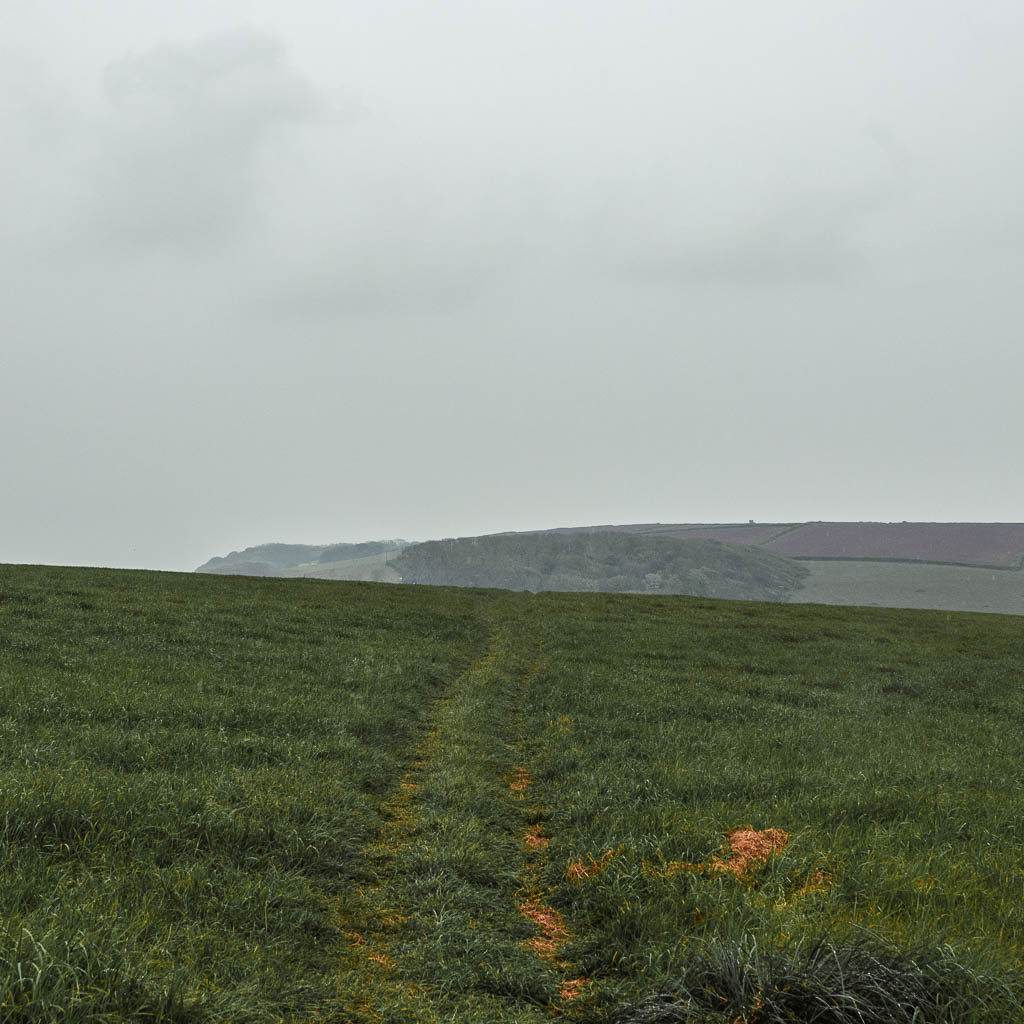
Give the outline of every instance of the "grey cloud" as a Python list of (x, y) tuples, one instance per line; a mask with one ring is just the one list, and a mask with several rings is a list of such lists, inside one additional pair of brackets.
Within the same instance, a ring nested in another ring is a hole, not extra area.
[(69, 179), (69, 168), (78, 169), (83, 114), (42, 63), (14, 50), (0, 49), (0, 214), (4, 227), (0, 235), (0, 260), (9, 253), (17, 263), (54, 245), (63, 227), (72, 188)]
[(483, 295), (492, 277), (482, 269), (468, 265), (443, 268), (416, 260), (410, 262), (407, 254), (395, 254), (392, 263), (383, 258), (361, 263), (357, 258), (344, 256), (303, 272), (298, 270), (275, 282), (253, 311), (259, 317), (268, 312), (281, 319), (314, 320), (367, 315), (400, 315), (451, 312), (472, 304)]
[(855, 245), (851, 231), (853, 221), (844, 202), (801, 204), (801, 209), (784, 206), (760, 217), (756, 221), (718, 237), (699, 239), (696, 245), (691, 239), (681, 239), (677, 247), (669, 247), (633, 264), (633, 269), (656, 278), (685, 279), (753, 285), (778, 283), (795, 280), (825, 281), (843, 277), (863, 269), (864, 258)]
[(692, 225), (667, 223), (664, 231), (649, 237), (644, 251), (631, 242), (624, 268), (636, 278), (675, 283), (719, 283), (746, 286), (783, 284), (791, 282), (822, 283), (862, 276), (871, 270), (870, 244), (862, 238), (874, 217), (894, 202), (902, 189), (894, 184), (882, 184), (831, 193), (810, 191), (802, 195), (769, 198), (760, 208), (749, 208), (718, 227), (704, 223)]
[(166, 45), (117, 61), (106, 70), (105, 83), (110, 112), (100, 134), (101, 149), (89, 180), (90, 234), (126, 249), (205, 249), (237, 235), (251, 209), (258, 156), (280, 127), (307, 119), (318, 109), (313, 87), (289, 68), (283, 44), (274, 37), (251, 30), (236, 30), (187, 45)]
[(359, 141), (315, 161), (321, 175), (326, 168), (336, 176), (332, 182), (306, 180), (317, 201), (297, 189), (277, 198), (272, 229), (273, 258), (259, 261), (253, 313), (286, 320), (317, 321), (354, 316), (452, 312), (473, 306), (490, 295), (522, 263), (531, 246), (524, 213), (531, 197), (504, 188), (500, 177), (473, 164), (451, 167), (447, 153), (426, 150), (417, 154), (390, 141), (386, 122), (361, 125)]
[(256, 316), (269, 312), (280, 319), (317, 320), (366, 315), (449, 312), (474, 304), (492, 289), (506, 262), (515, 258), (497, 226), (454, 227), (428, 203), (408, 209), (376, 203), (367, 205), (378, 210), (377, 216), (328, 219), (330, 213), (323, 211), (325, 223), (304, 233), (300, 224), (279, 231), (277, 237), (283, 248), (262, 272), (266, 278), (253, 305)]

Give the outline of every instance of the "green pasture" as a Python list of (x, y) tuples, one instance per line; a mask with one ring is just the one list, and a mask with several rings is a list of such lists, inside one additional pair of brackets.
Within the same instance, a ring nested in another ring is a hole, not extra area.
[[(542, 615), (548, 664), (531, 684), (526, 715), (537, 746), (532, 768), (549, 812), (550, 843), (544, 873), (550, 901), (577, 925), (565, 952), (577, 972), (593, 979), (592, 999), (610, 1007), (664, 986), (711, 948), (809, 948), (816, 939), (947, 957), (951, 952), (974, 973), (1012, 979), (1024, 965), (1024, 763), (1019, 754), (1024, 715), (1024, 622), (1014, 617), (806, 606), (745, 605), (682, 599), (540, 597), (559, 611)], [(737, 827), (786, 830), (791, 839), (748, 885), (709, 870), (673, 870), (672, 865), (703, 865), (724, 854), (726, 833)], [(987, 1020), (1013, 1019), (999, 993), (987, 1010), (979, 990), (963, 1000)], [(605, 859), (603, 870), (575, 883), (565, 873), (574, 860), (590, 864)]]
[[(1019, 1016), (1024, 986), (1024, 885), (1022, 765), (1024, 630), (1020, 617), (597, 594), (550, 594), (0, 565), (0, 1021), (319, 1021), (596, 1022), (1007, 1021)], [(729, 857), (728, 833), (736, 828), (785, 831), (785, 847), (741, 877), (712, 865)]]
[(393, 786), (427, 707), (475, 655), (482, 637), (472, 593), (438, 596), (426, 591), (164, 574), (0, 567), (0, 1021), (112, 1020), (267, 1021), (331, 1005), (336, 995), (337, 904), (363, 870), (362, 849), (379, 825), (381, 804)]

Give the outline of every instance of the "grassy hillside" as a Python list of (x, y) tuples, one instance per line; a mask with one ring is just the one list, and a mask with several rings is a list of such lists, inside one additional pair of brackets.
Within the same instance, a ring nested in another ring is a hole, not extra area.
[(1006, 1021), (1020, 1018), (1024, 961), (1024, 773), (1018, 751), (1024, 716), (1024, 635), (1014, 617), (606, 594), (546, 594), (0, 566), (0, 822), (0, 1020), (538, 1022), (556, 1015), (583, 1022)]
[(1024, 571), (941, 564), (832, 559), (819, 561), (802, 559), (800, 563), (809, 573), (790, 595), (790, 601), (847, 605), (938, 609), (1024, 615)]
[(795, 562), (752, 548), (698, 540), (685, 541), (620, 533), (585, 533), (577, 534), (514, 534), (429, 542), (408, 547), (390, 562), (405, 582), (453, 586), (477, 586), (524, 590), (631, 592), (692, 595), (755, 600), (780, 600), (797, 588), (807, 572)]
[(288, 578), (316, 578), (351, 581), (401, 583), (401, 576), (391, 565), (397, 556), (397, 551), (389, 550), (375, 554), (329, 562), (320, 560), (315, 563), (302, 564), (290, 567), (282, 571), (281, 576)]
[(228, 556), (212, 558), (195, 570), (204, 573), (267, 576), (279, 576), (284, 568), (304, 562), (315, 562), (328, 547), (324, 545), (270, 543), (246, 548), (241, 551), (232, 551)]
[(348, 562), (364, 562), (371, 558), (385, 563), (388, 556), (402, 549), (408, 543), (400, 539), (354, 543), (341, 543), (329, 545), (313, 545), (274, 543), (260, 545), (233, 552), (224, 557), (213, 557), (194, 571), (202, 573), (275, 577), (298, 577), (360, 579), (360, 574), (348, 575), (339, 574)]

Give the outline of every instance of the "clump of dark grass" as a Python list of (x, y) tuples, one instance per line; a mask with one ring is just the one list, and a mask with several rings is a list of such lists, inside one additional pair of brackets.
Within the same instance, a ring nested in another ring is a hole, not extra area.
[(678, 982), (636, 1004), (620, 1009), (613, 1018), (615, 1024), (732, 1024), (737, 1021), (758, 1024), (962, 1024), (975, 1021), (1020, 1019), (1021, 1003), (1008, 983), (984, 974), (957, 959), (949, 946), (933, 950), (902, 951), (882, 948), (864, 939), (840, 947), (823, 938), (793, 943), (778, 949), (761, 949), (749, 935), (738, 941), (710, 944), (686, 966)]

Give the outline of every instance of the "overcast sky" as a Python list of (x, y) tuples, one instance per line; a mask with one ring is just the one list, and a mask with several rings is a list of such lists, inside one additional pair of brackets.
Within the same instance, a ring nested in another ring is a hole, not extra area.
[(0, 0), (0, 561), (184, 569), (248, 544), (436, 537), (586, 523), (836, 519), (1021, 521), (1024, 517), (1024, 202), (1024, 6), (1018, 1), (472, 0), (201, 0)]

